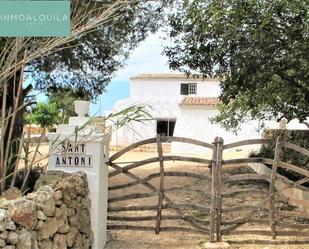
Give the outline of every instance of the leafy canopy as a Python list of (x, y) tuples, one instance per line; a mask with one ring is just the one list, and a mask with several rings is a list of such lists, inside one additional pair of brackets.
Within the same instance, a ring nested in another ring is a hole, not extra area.
[(52, 125), (57, 124), (59, 118), (59, 114), (57, 106), (55, 103), (47, 103), (41, 102), (37, 104), (37, 106), (33, 109), (32, 113), (28, 113), (26, 116), (26, 120), (30, 123), (33, 123), (39, 125), (44, 128), (48, 128), (54, 126)]
[[(90, 32), (81, 33), (81, 35), (50, 51), (44, 41), (50, 38), (30, 38), (25, 41), (27, 50), (33, 52), (39, 45), (35, 44), (44, 44), (46, 51), (42, 56), (36, 57), (28, 63), (26, 69), (31, 75), (34, 80), (36, 89), (45, 92), (51, 87), (58, 87), (60, 88), (69, 86), (75, 89), (80, 89), (89, 94), (93, 100), (100, 94), (104, 92), (106, 86), (110, 81), (114, 73), (121, 68), (128, 57), (132, 49), (136, 48), (138, 44), (146, 38), (149, 33), (156, 31), (164, 21), (164, 9), (172, 0), (147, 1), (137, 0), (133, 0), (128, 4), (124, 5), (102, 25), (98, 25), (95, 29)], [(82, 27), (93, 19), (96, 19), (104, 9), (118, 1), (114, 0), (81, 0), (71, 2), (71, 18), (75, 25)], [(11, 39), (3, 37), (0, 40), (0, 54), (5, 45)], [(81, 15), (80, 19), (77, 15)]]
[(49, 103), (55, 103), (58, 109), (59, 114), (60, 118), (60, 123), (67, 123), (70, 116), (76, 116), (74, 105), (74, 101), (77, 100), (90, 100), (91, 96), (80, 89), (75, 89), (69, 86), (65, 86), (67, 87), (50, 87), (47, 93)]
[[(59, 51), (34, 60), (28, 68), (32, 72), (32, 76), (35, 80), (37, 89), (44, 91), (50, 86), (55, 87), (64, 87), (69, 86), (75, 89), (81, 89), (89, 94), (94, 99), (100, 94), (104, 92), (106, 86), (110, 81), (114, 73), (122, 67), (125, 59), (127, 59), (131, 50), (135, 48), (139, 43), (145, 39), (150, 32), (154, 32), (159, 28), (162, 23), (163, 18), (163, 7), (167, 5), (167, 1), (134, 1), (124, 9), (121, 9), (118, 14), (111, 20), (109, 25), (99, 27), (93, 32), (88, 33), (70, 43)], [(102, 4), (111, 3), (111, 0), (103, 0)]]
[(221, 98), (220, 114), (214, 119), (227, 128), (238, 128), (241, 123), (245, 121), (248, 116), (252, 118), (269, 119), (275, 118), (279, 120), (284, 117), (288, 120), (296, 118), (304, 122), (309, 115), (309, 1), (297, 0), (247, 0), (196, 0), (188, 1), (184, 0), (174, 15), (170, 16), (169, 20), (171, 27), (170, 36), (174, 43), (165, 49), (165, 53), (169, 58), (170, 68), (188, 72), (192, 71), (201, 73), (205, 76), (219, 77), (222, 91)]

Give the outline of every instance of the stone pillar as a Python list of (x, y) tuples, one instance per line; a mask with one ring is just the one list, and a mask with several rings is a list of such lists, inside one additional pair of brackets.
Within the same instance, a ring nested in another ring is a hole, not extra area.
[(85, 172), (87, 176), (91, 202), (91, 226), (94, 236), (94, 240), (93, 249), (103, 249), (106, 242), (107, 215), (108, 185), (108, 167), (106, 163), (109, 157), (109, 150), (110, 134), (102, 134), (99, 128), (89, 122), (89, 118), (83, 116), (76, 110), (78, 117), (70, 117), (68, 125), (60, 125), (56, 132), (47, 134), (50, 142), (50, 154), (48, 162), (48, 170), (59, 170), (72, 173), (80, 171)]

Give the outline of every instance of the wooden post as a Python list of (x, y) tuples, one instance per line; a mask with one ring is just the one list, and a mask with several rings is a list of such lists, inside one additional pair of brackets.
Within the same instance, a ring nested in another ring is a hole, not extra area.
[(221, 230), (222, 210), (222, 184), (221, 180), (222, 176), (221, 175), (222, 171), (222, 167), (223, 147), (223, 139), (220, 137), (217, 142), (216, 147), (217, 154), (216, 157), (217, 178), (217, 199), (216, 197), (217, 203), (217, 217), (216, 222), (217, 222), (216, 226), (217, 242), (220, 242), (221, 240)]
[(280, 151), (281, 147), (279, 139), (279, 137), (276, 142), (275, 152), (274, 159), (274, 163), (272, 166), (272, 170), (270, 182), (269, 197), (269, 211), (270, 223), (271, 233), (272, 239), (276, 239), (276, 229), (275, 210), (275, 183), (278, 165), (278, 163), (280, 159)]
[(164, 192), (164, 169), (163, 152), (161, 139), (160, 135), (157, 135), (157, 148), (159, 161), (160, 167), (160, 183), (158, 197), (158, 205), (156, 223), (155, 234), (160, 234), (161, 216), (163, 204)]
[(210, 242), (215, 242), (217, 239), (216, 235), (217, 215), (217, 179), (218, 181), (217, 172), (217, 165), (216, 161), (217, 155), (217, 149), (218, 137), (216, 137), (214, 143), (215, 147), (213, 150), (212, 160), (211, 167), (211, 172), (212, 176), (211, 181), (211, 199), (210, 218)]

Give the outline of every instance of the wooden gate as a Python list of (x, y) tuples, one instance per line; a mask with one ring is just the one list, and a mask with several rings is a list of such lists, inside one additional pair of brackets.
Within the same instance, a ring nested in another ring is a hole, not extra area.
[[(109, 186), (110, 194), (114, 191), (127, 189), (137, 185), (144, 185), (150, 192), (123, 194), (119, 196), (110, 196), (109, 201), (108, 230), (132, 230), (153, 231), (157, 234), (163, 231), (183, 231), (208, 235), (211, 242), (221, 241), (223, 235), (248, 234), (268, 235), (272, 237), (292, 235), (308, 236), (308, 224), (297, 224), (284, 221), (284, 217), (295, 217), (309, 219), (308, 213), (297, 211), (293, 212), (278, 210), (276, 201), (288, 201), (287, 197), (275, 189), (277, 178), (284, 182), (287, 186), (305, 189), (300, 185), (309, 182), (309, 171), (280, 160), (281, 147), (287, 147), (309, 157), (309, 151), (294, 144), (276, 141), (275, 154), (274, 158), (244, 158), (223, 160), (223, 151), (242, 146), (261, 144), (267, 144), (273, 141), (266, 139), (260, 139), (246, 140), (224, 145), (222, 138), (217, 137), (212, 144), (189, 138), (159, 136), (137, 142), (121, 150), (110, 157), (109, 166), (113, 169), (109, 174), (110, 179), (123, 174), (133, 180), (129, 182)], [(210, 198), (211, 203), (177, 203), (168, 196), (170, 191), (176, 189), (165, 185), (167, 177), (188, 177), (210, 182), (210, 189), (204, 189), (204, 195)], [(212, 157), (208, 159), (195, 157), (163, 155), (162, 144), (167, 142), (178, 142), (191, 144), (212, 150)], [(117, 159), (133, 149), (146, 144), (156, 144), (158, 156), (152, 158), (131, 162), (116, 162)], [(264, 163), (272, 170), (270, 175), (253, 172), (242, 174), (235, 174), (225, 177), (225, 170), (232, 170), (238, 168), (240, 164), (247, 164), (250, 163)], [(205, 166), (205, 172), (201, 173), (166, 170), (164, 161), (180, 161), (198, 163)], [(232, 206), (227, 205), (223, 202), (229, 198), (234, 198), (238, 195), (260, 194), (266, 198), (256, 205), (249, 205), (252, 203), (242, 203)], [(226, 184), (243, 181), (264, 181), (268, 184), (265, 189), (235, 188), (225, 190)], [(147, 176), (142, 178), (131, 171), (137, 168), (154, 162), (159, 162), (159, 172)], [(156, 202), (152, 205), (144, 205), (116, 206), (115, 203), (127, 200), (133, 200), (139, 198), (149, 198), (157, 196)], [(301, 180), (294, 182), (277, 173), (280, 167), (297, 173), (303, 176)], [(205, 216), (202, 221), (182, 212), (187, 207), (200, 211)], [(161, 220), (180, 220), (186, 222), (188, 226), (162, 226)], [(122, 212), (142, 212), (154, 210), (157, 215), (129, 216), (117, 215)], [(246, 230), (238, 228), (247, 223), (268, 225), (267, 227), (259, 230), (253, 229)], [(230, 213), (237, 210), (248, 210), (244, 215), (235, 219), (229, 219)], [(154, 226), (131, 225), (130, 222), (147, 221), (154, 220)], [(164, 215), (163, 210), (172, 209), (177, 215)], [(265, 211), (263, 218), (253, 218), (257, 212)], [(159, 178), (158, 187), (148, 181), (155, 178)], [(116, 223), (121, 220), (122, 224)], [(125, 163), (124, 167), (119, 165)]]
[[(289, 190), (290, 193), (297, 189), (307, 192), (309, 189), (301, 185), (309, 181), (309, 171), (290, 163), (282, 162), (280, 159), (283, 147), (296, 151), (302, 155), (309, 157), (309, 151), (292, 143), (282, 142), (278, 138), (275, 142), (274, 159), (266, 158), (246, 158), (227, 160), (222, 160), (222, 167), (217, 165), (217, 170), (220, 175), (217, 183), (213, 184), (217, 189), (217, 196), (218, 200), (216, 209), (218, 210), (216, 218), (217, 224), (214, 241), (221, 241), (221, 235), (237, 235), (250, 234), (271, 236), (273, 240), (278, 236), (309, 236), (308, 226), (309, 220), (308, 208), (307, 213), (302, 210), (294, 211), (281, 210), (280, 203), (287, 203), (296, 196), (283, 195), (284, 190)], [(244, 174), (234, 175), (228, 178), (221, 178), (222, 168), (235, 167), (240, 163), (260, 163), (263, 165), (268, 165), (268, 168), (264, 166), (264, 169), (269, 169), (270, 174)], [(266, 198), (256, 205), (248, 205), (248, 203), (231, 208), (222, 206), (222, 199), (232, 197), (238, 194), (245, 194), (251, 195), (255, 192), (259, 192), (259, 194), (263, 194)], [(263, 181), (268, 184), (267, 191), (263, 190), (244, 188), (222, 193), (221, 190), (221, 182), (238, 181), (245, 181), (244, 180)], [(253, 139), (219, 146), (219, 156), (221, 159), (222, 151), (246, 145), (261, 144), (267, 144), (274, 141), (263, 139)], [(224, 217), (224, 222), (221, 222), (222, 214), (237, 209), (239, 210), (244, 208), (249, 210), (248, 214), (233, 220), (228, 219), (228, 216)], [(293, 172), (298, 174), (301, 179), (295, 182), (289, 179), (285, 176), (278, 173), (279, 168)], [(265, 229), (236, 229), (246, 223), (264, 225)], [(298, 197), (297, 204), (303, 204), (308, 206), (309, 202)], [(254, 218), (254, 215), (264, 210), (266, 212), (262, 217)], [(284, 185), (278, 192), (275, 187), (278, 180), (280, 186)], [(303, 219), (304, 224), (296, 220)]]

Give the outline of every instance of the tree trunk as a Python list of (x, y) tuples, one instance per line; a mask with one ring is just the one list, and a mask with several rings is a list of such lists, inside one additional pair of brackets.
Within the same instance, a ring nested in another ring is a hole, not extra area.
[[(9, 135), (12, 119), (10, 119), (4, 137), (4, 151), (9, 150), (9, 154), (7, 166), (7, 172), (4, 172), (4, 176), (11, 174), (13, 172), (16, 159), (18, 155), (19, 146), (19, 142), (23, 132), (24, 121), (23, 119), (24, 109), (20, 109), (16, 114), (15, 123), (14, 121), (12, 136), (9, 142)], [(15, 78), (13, 75), (8, 81), (8, 90), (6, 98), (6, 110), (8, 111), (9, 109), (14, 110), (14, 98), (17, 94), (21, 74), (21, 70), (17, 70)], [(19, 98), (17, 106), (23, 105), (25, 98), (22, 87), (21, 89), (20, 98)], [(11, 178), (10, 176), (6, 181), (6, 186), (10, 184)], [(4, 97), (6, 96), (1, 96)]]

